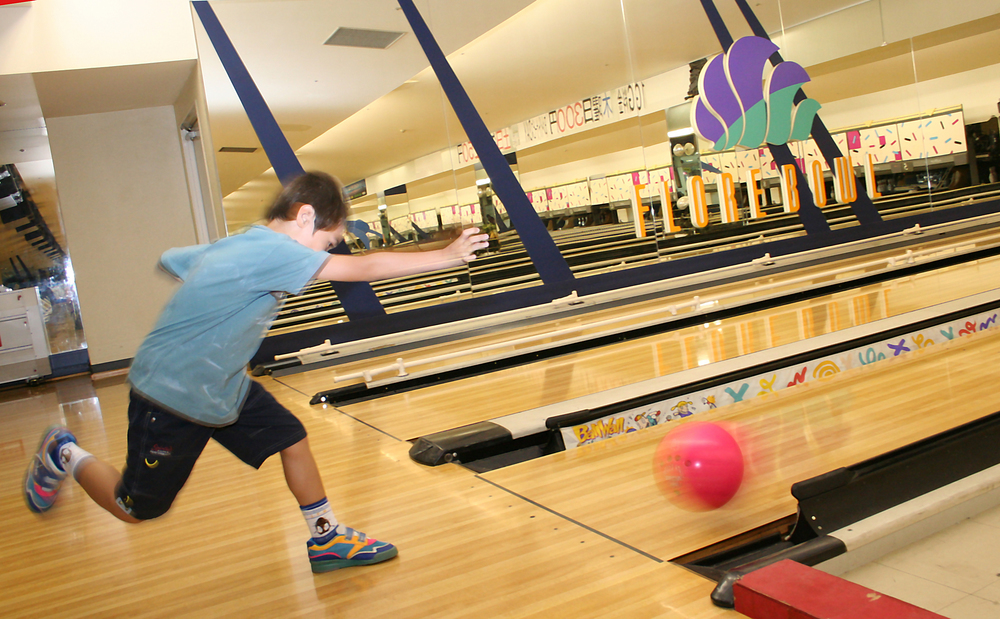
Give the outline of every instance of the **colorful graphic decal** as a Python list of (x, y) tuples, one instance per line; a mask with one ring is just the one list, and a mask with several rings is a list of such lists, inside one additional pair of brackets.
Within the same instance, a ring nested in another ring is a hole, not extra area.
[(729, 149), (738, 145), (755, 149), (765, 142), (776, 145), (785, 144), (791, 140), (804, 140), (810, 135), (814, 118), (821, 106), (817, 101), (807, 98), (796, 104), (794, 100), (802, 86), (810, 80), (804, 69), (794, 62), (782, 62), (772, 67), (768, 59), (779, 50), (769, 39), (751, 36), (738, 39), (726, 53), (712, 58), (705, 66), (699, 78), (699, 94), (692, 107), (692, 126), (701, 137), (714, 144), (713, 148), (718, 151)]
[(916, 120), (898, 123), (899, 147), (902, 159), (907, 160), (953, 154), (966, 151), (964, 118), (961, 112)]
[(695, 392), (601, 418), (581, 425), (560, 428), (566, 450), (615, 436), (632, 432), (722, 406), (750, 399), (803, 383), (830, 378), (846, 370), (865, 366), (995, 327), (999, 313), (995, 309), (984, 313), (945, 323), (831, 356), (819, 358), (804, 364)]

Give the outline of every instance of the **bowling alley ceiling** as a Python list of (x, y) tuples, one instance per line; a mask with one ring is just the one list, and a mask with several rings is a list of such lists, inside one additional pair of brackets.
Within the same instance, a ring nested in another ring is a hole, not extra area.
[[(217, 0), (210, 3), (304, 167), (331, 171), (349, 184), (465, 141), (398, 4), (393, 0)], [(489, 128), (500, 128), (592, 94), (668, 72), (721, 50), (698, 0), (417, 0), (417, 5)], [(265, 155), (202, 26), (196, 25), (190, 57), (167, 62), (137, 63), (0, 77), (0, 163), (16, 165), (54, 236), (72, 251), (72, 239), (64, 239), (59, 221), (55, 177), (46, 139), (45, 119), (172, 104), (201, 57), (212, 139), (229, 229), (255, 220), (277, 186)], [(874, 26), (890, 44), (872, 50), (851, 48), (849, 42), (795, 36), (795, 27), (829, 16), (851, 16), (856, 11), (905, 11), (904, 0), (800, 0), (750, 0), (753, 10), (790, 59), (800, 61), (815, 78), (810, 94), (823, 102), (862, 93), (878, 80), (857, 80), (857, 67), (865, 67), (873, 75), (898, 75), (892, 68), (911, 61), (911, 46), (898, 35), (906, 26), (890, 19)], [(998, 49), (996, 16), (922, 36), (927, 59), (937, 73), (957, 72), (995, 61), (980, 52), (983, 40)], [(323, 45), (339, 27), (405, 32), (389, 49), (363, 49)], [(1, 231), (0, 269), (15, 254), (42, 269), (47, 258), (21, 242), (8, 224)], [(734, 38), (751, 34), (733, 1), (715, 1)], [(149, 29), (151, 45), (160, 37), (190, 35)], [(1000, 13), (1000, 1), (988, 0), (988, 14)], [(976, 45), (961, 45), (969, 37), (979, 37)], [(254, 152), (217, 152), (224, 147)], [(0, 32), (7, 27), (0, 12)]]

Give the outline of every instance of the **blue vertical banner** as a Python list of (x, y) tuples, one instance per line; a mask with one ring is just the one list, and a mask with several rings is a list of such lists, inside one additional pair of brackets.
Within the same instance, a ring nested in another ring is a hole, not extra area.
[(262, 96), (232, 43), (207, 0), (199, 0), (192, 3), (232, 83), (264, 150), (280, 181), (284, 184), (304, 172), (302, 167), (279, 127)]
[[(195, 0), (192, 4), (202, 23), (236, 91), (261, 144), (279, 180), (284, 184), (305, 172), (232, 43), (207, 0)], [(385, 315), (385, 311), (370, 285), (363, 282), (331, 282), (335, 292), (349, 318), (353, 320), (363, 317)], [(352, 252), (343, 241), (332, 253), (347, 255)]]
[(500, 198), (532, 261), (544, 284), (563, 288), (571, 285), (575, 280), (571, 270), (526, 196), (521, 186), (486, 126), (420, 14), (411, 0), (398, 0), (400, 5), (429, 61), (441, 85), (489, 177), (495, 192)]

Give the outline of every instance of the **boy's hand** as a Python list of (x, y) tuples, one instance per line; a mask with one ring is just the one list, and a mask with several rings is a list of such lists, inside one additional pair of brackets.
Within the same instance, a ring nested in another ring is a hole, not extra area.
[(476, 227), (463, 230), (458, 238), (445, 248), (452, 258), (467, 263), (475, 259), (475, 252), (484, 249), (488, 248), (488, 235), (484, 234), (480, 234), (480, 229)]

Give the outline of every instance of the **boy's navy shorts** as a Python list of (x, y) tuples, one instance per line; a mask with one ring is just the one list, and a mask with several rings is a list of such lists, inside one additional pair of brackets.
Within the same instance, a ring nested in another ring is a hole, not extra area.
[(165, 513), (184, 484), (209, 439), (215, 440), (247, 464), (258, 469), (267, 458), (297, 443), (306, 437), (306, 431), (300, 421), (257, 382), (251, 382), (251, 387), (237, 421), (225, 427), (207, 427), (184, 419), (145, 399), (134, 391), (130, 393), (127, 464), (116, 492), (116, 501), (121, 508), (135, 518), (142, 520), (155, 518)]

